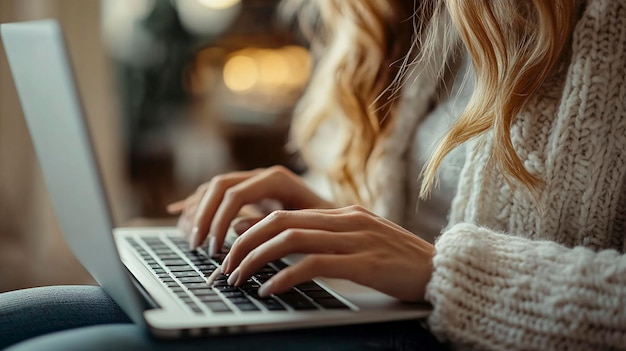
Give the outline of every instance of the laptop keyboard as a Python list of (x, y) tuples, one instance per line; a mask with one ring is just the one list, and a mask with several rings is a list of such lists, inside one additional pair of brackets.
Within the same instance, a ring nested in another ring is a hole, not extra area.
[(222, 252), (215, 257), (210, 258), (204, 252), (197, 250), (190, 250), (188, 242), (181, 237), (168, 236), (164, 237), (127, 238), (128, 243), (133, 247), (158, 278), (194, 313), (203, 314), (207, 312), (218, 313), (272, 311), (298, 311), (351, 309), (312, 280), (298, 285), (284, 293), (263, 298), (258, 295), (257, 290), (261, 285), (286, 266), (282, 261), (275, 261), (267, 264), (251, 278), (239, 287), (230, 286), (225, 275), (219, 276), (210, 288), (205, 279), (212, 274), (225, 257), (226, 252)]

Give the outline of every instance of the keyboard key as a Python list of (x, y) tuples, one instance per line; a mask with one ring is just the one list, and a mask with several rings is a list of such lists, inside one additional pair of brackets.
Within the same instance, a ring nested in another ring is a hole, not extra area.
[(211, 262), (209, 258), (198, 256), (200, 257), (190, 257), (189, 260), (196, 265), (210, 264)]
[(275, 260), (277, 261), (273, 261), (271, 264), (279, 271), (287, 267), (289, 265), (285, 264), (282, 260)]
[(205, 282), (201, 283), (188, 283), (184, 284), (185, 286), (186, 287), (191, 290), (198, 289), (203, 289), (208, 287), (208, 284)]
[(268, 279), (275, 275), (275, 273), (273, 272), (264, 272), (260, 273), (254, 274), (255, 275), (253, 276), (259, 280), (270, 280)]
[(174, 276), (178, 278), (195, 277), (202, 279), (200, 275), (197, 271), (194, 270), (192, 271), (175, 272), (174, 275)]
[(276, 300), (272, 298), (258, 298), (257, 301), (258, 301), (266, 308), (271, 311), (286, 310), (286, 309), (281, 303)]
[(317, 309), (317, 307), (305, 297), (299, 293), (295, 292), (287, 293), (277, 295), (281, 300), (291, 307), (296, 310), (310, 310)]
[(148, 245), (152, 251), (157, 250), (165, 250), (170, 249), (168, 248), (170, 247), (165, 244), (148, 244)]
[(254, 282), (246, 282), (240, 286), (240, 289), (246, 292), (247, 293), (256, 293), (258, 290), (260, 286), (258, 283)]
[(188, 264), (185, 260), (181, 259), (170, 259), (166, 260), (163, 260), (163, 264), (167, 266), (188, 266)]
[(215, 281), (226, 281), (228, 280), (228, 276), (224, 275), (225, 274), (220, 274), (219, 276), (215, 278)]
[(192, 298), (187, 295), (188, 296), (179, 296), (179, 298), (186, 304), (191, 306), (196, 304), (195, 303)]
[(182, 299), (182, 298), (186, 298), (190, 296), (185, 292), (183, 291), (181, 292), (179, 292), (175, 294), (178, 297)]
[(259, 273), (276, 273), (276, 271), (275, 269), (271, 267), (266, 265), (258, 271), (256, 272)]
[(274, 276), (275, 273), (268, 272), (266, 273), (258, 273), (254, 275), (254, 279), (255, 278), (262, 284), (269, 280), (270, 280), (270, 278)]
[(204, 272), (208, 272), (208, 271), (212, 272), (218, 267), (213, 264), (209, 264), (200, 264), (195, 266), (201, 271)]
[(233, 286), (227, 285), (214, 285), (214, 288), (219, 291), (224, 292), (229, 292), (240, 291), (239, 288)]
[(180, 255), (177, 254), (173, 252), (172, 253), (156, 254), (160, 259), (164, 261), (169, 260), (173, 260), (180, 259)]
[(201, 296), (197, 296), (198, 299), (204, 303), (211, 302), (221, 302), (222, 300), (222, 298), (220, 296), (216, 295), (205, 295)]
[(171, 279), (171, 275), (170, 277), (169, 273), (164, 272), (162, 273), (157, 273), (157, 277), (158, 277), (163, 280), (166, 279)]
[(170, 248), (171, 247), (165, 246), (164, 247), (156, 248), (152, 248), (154, 252), (158, 254), (161, 253), (171, 253), (175, 251)]
[(238, 291), (228, 291), (222, 292), (223, 295), (228, 298), (241, 297), (245, 297), (245, 295), (243, 292), (236, 290)]
[(191, 283), (204, 283), (206, 286), (206, 281), (205, 279), (198, 276), (193, 276), (195, 277), (181, 277), (180, 276), (179, 281), (184, 284)]
[(194, 295), (199, 296), (217, 296), (217, 292), (216, 292), (210, 288), (206, 287), (206, 288), (199, 289), (195, 289), (191, 290)]
[(167, 268), (172, 272), (188, 272), (192, 271), (195, 272), (195, 269), (192, 267), (188, 265), (183, 265), (179, 266), (171, 266)]
[(229, 298), (229, 301), (236, 305), (244, 304), (248, 304), (252, 302), (246, 297), (231, 297), (233, 298)]
[(170, 288), (171, 292), (172, 291), (176, 294), (185, 294), (186, 296), (186, 290), (183, 288), (179, 286), (178, 286)]
[(311, 281), (311, 282), (299, 284), (295, 286), (298, 290), (305, 292), (314, 291), (324, 291), (324, 289), (314, 282)]
[(209, 309), (214, 312), (220, 313), (221, 312), (230, 312), (231, 310), (224, 302), (218, 301), (212, 301), (204, 303), (206, 304), (204, 305)]
[(258, 311), (260, 310), (257, 306), (252, 303), (247, 303), (243, 304), (237, 304), (236, 306), (242, 311)]

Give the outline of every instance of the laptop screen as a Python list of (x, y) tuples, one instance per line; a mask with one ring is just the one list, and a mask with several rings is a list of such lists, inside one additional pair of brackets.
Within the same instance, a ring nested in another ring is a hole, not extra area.
[(57, 22), (52, 20), (0, 25), (2, 40), (31, 137), (55, 212), (65, 239), (75, 255), (90, 273), (128, 314), (137, 323), (143, 324), (142, 313), (137, 295), (119, 258), (112, 235), (112, 220), (83, 115), (80, 101), (75, 87), (71, 68), (65, 48), (61, 29)]

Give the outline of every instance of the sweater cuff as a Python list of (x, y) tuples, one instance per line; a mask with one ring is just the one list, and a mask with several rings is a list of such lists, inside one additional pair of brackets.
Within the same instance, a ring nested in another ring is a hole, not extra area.
[(580, 247), (572, 249), (547, 241), (535, 241), (499, 233), (467, 223), (459, 223), (448, 230), (435, 242), (436, 254), (433, 260), (434, 271), (426, 292), (426, 299), (435, 307), (428, 321), (434, 334), (453, 343), (492, 349), (569, 349), (619, 347), (626, 347), (626, 314), (621, 306), (626, 306), (626, 258), (613, 250), (596, 252)]

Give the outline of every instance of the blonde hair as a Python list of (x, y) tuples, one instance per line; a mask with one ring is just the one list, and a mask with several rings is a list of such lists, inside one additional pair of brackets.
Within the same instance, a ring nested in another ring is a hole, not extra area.
[[(326, 170), (327, 177), (337, 186), (336, 192), (343, 201), (367, 205), (374, 194), (364, 199), (362, 189), (368, 191), (367, 164), (374, 161), (373, 150), (392, 125), (396, 106), (395, 97), (409, 58), (424, 69), (436, 69), (442, 73), (445, 62), (438, 67), (427, 67), (436, 51), (441, 49), (440, 18), (448, 15), (452, 25), (443, 30), (455, 32), (464, 44), (473, 63), (476, 79), (474, 92), (464, 112), (437, 146), (424, 171), (420, 196), (426, 197), (435, 182), (437, 170), (446, 154), (463, 143), (491, 130), (495, 139), (491, 157), (508, 181), (517, 181), (536, 195), (542, 187), (542, 179), (528, 171), (514, 149), (509, 132), (517, 114), (550, 76), (561, 61), (568, 44), (574, 22), (576, 0), (421, 0), (416, 8), (407, 0), (291, 0), (284, 3), (284, 8), (298, 13), (305, 32), (312, 36), (314, 51), (325, 50), (319, 61), (314, 75), (306, 93), (299, 103), (292, 128), (292, 139), (301, 151), (305, 161), (312, 159), (308, 149), (309, 144), (322, 122), (337, 114), (340, 118), (344, 135), (342, 148), (332, 167)], [(358, 134), (356, 138), (347, 138), (348, 130)], [(307, 13), (318, 22), (305, 21)], [(414, 14), (413, 22), (407, 19)], [(449, 32), (443, 37), (453, 37)], [(444, 44), (454, 46), (454, 41)]]

